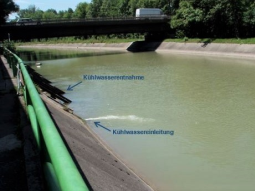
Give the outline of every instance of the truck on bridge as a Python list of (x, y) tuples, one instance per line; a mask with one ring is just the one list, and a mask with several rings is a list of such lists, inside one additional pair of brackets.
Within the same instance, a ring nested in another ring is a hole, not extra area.
[(160, 18), (158, 17), (163, 18), (167, 16), (165, 15), (164, 15), (161, 9), (157, 8), (138, 8), (140, 9), (136, 9), (136, 18), (154, 18), (152, 17)]

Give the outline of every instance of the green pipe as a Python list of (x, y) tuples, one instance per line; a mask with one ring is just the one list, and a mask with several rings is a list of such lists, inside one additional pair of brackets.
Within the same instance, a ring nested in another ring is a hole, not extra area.
[(79, 172), (68, 151), (52, 120), (41, 99), (27, 71), (21, 59), (17, 55), (12, 53), (17, 60), (20, 66), (28, 92), (38, 120), (45, 143), (48, 151), (51, 158), (52, 164), (55, 170), (56, 176), (58, 180), (60, 187), (62, 191), (88, 191), (88, 188), (85, 183)]
[(32, 128), (35, 138), (37, 145), (39, 151), (41, 151), (41, 146), (40, 129), (39, 129), (37, 120), (36, 115), (34, 109), (32, 105), (28, 105), (27, 107), (30, 120), (30, 121)]
[(28, 105), (28, 100), (27, 95), (28, 97), (27, 93), (27, 89), (25, 85), (23, 88), (23, 93), (25, 101), (25, 104)]
[(53, 191), (61, 191), (60, 187), (59, 186), (57, 178), (55, 172), (54, 168), (51, 163), (47, 162), (45, 164), (44, 162), (43, 168), (48, 189), (46, 190)]

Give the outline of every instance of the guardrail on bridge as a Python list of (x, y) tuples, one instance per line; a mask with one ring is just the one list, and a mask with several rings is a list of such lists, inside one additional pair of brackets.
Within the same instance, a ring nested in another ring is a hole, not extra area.
[(16, 26), (33, 25), (54, 24), (59, 23), (84, 23), (88, 22), (105, 21), (132, 21), (137, 20), (135, 21), (150, 20), (170, 20), (170, 16), (162, 15), (158, 16), (152, 15), (144, 15), (146, 16), (136, 17), (129, 16), (117, 17), (106, 17), (88, 18), (79, 18), (61, 19), (33, 19), (33, 20), (28, 22), (18, 23), (14, 22), (6, 23), (5, 26), (18, 25)]

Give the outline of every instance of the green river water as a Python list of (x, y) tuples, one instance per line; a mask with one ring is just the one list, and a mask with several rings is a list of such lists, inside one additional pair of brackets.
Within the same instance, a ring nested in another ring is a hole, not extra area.
[[(26, 51), (22, 49), (21, 56), (24, 60), (36, 60), (42, 63), (42, 67), (32, 67), (40, 74), (52, 81), (54, 85), (66, 92), (65, 96), (73, 101), (70, 106), (76, 114), (85, 119), (93, 131), (132, 169), (150, 185), (156, 190), (161, 191), (253, 191), (255, 187), (255, 77), (255, 61), (243, 59), (185, 55), (179, 55), (155, 52), (143, 53), (56, 51)], [(174, 135), (117, 135), (102, 128), (97, 128), (93, 122), (98, 122), (111, 130), (165, 130), (174, 131)], [(83, 75), (113, 75), (117, 76), (128, 75), (144, 76), (144, 80), (84, 80)], [(71, 91), (66, 91), (67, 87), (83, 81)]]

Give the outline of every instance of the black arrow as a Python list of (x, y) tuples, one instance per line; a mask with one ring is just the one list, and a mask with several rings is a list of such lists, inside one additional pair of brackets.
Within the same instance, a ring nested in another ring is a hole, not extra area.
[(70, 84), (69, 87), (68, 86), (67, 91), (73, 91), (73, 88), (78, 85), (82, 83), (82, 82), (83, 81), (79, 82), (76, 84), (72, 86)]
[(94, 122), (96, 126), (97, 127), (101, 127), (105, 129), (106, 130), (111, 132), (111, 130), (101, 125), (100, 122)]

